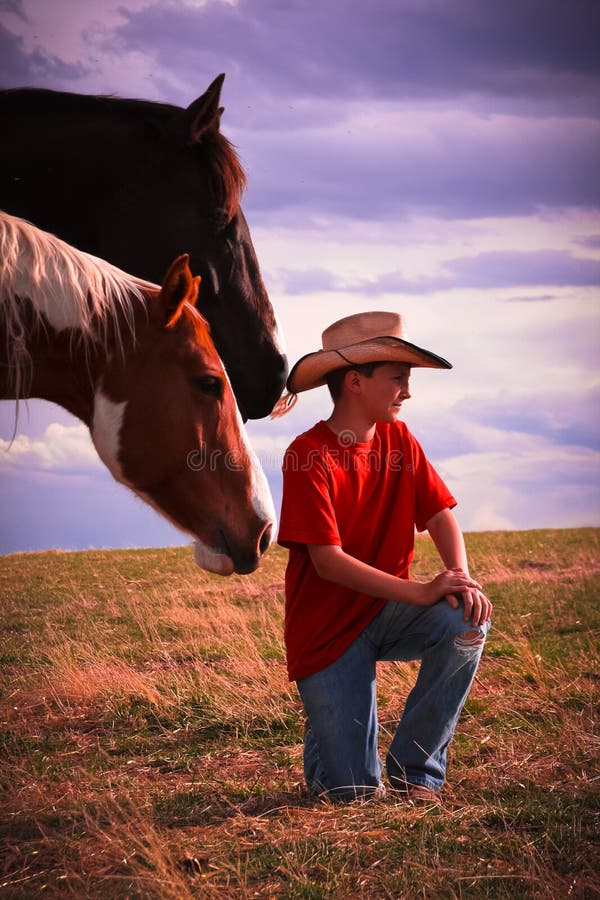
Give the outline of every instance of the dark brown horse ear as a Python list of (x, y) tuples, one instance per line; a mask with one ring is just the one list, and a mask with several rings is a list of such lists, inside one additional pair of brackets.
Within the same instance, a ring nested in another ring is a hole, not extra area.
[(188, 143), (192, 144), (199, 142), (206, 133), (211, 131), (215, 132), (219, 130), (221, 114), (225, 111), (220, 106), (220, 95), (225, 75), (223, 72), (213, 81), (205, 93), (194, 101), (184, 112), (184, 121), (185, 131)]
[(159, 324), (167, 328), (172, 328), (177, 322), (186, 303), (194, 305), (197, 298), (200, 276), (193, 277), (189, 265), (189, 254), (183, 254), (172, 263), (165, 277), (157, 302), (156, 312), (159, 318)]

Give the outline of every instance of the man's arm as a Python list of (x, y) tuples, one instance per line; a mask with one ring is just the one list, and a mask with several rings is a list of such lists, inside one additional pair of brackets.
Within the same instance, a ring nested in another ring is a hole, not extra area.
[[(427, 529), (445, 566), (449, 569), (458, 569), (468, 575), (469, 571), (466, 549), (462, 532), (452, 511), (446, 508), (434, 515), (426, 524)], [(471, 620), (472, 625), (481, 625), (491, 618), (492, 604), (481, 590), (479, 585), (475, 582), (475, 587), (470, 586), (461, 591), (464, 605), (464, 621)], [(456, 597), (451, 595), (446, 598), (454, 608), (458, 608), (459, 603)]]
[(307, 549), (319, 577), (371, 596), (422, 606), (430, 606), (454, 592), (476, 591), (480, 586), (462, 569), (442, 572), (428, 583), (421, 583), (399, 578), (369, 565), (344, 552), (339, 545), (308, 545)]

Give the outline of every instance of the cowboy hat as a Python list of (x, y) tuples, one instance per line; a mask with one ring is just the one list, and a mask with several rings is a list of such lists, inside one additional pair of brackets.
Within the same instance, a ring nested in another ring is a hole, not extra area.
[(293, 367), (287, 380), (286, 386), (290, 394), (296, 394), (325, 384), (328, 375), (337, 369), (377, 362), (403, 362), (411, 366), (446, 369), (453, 368), (448, 361), (407, 341), (405, 321), (401, 315), (391, 312), (369, 311), (346, 317), (335, 322), (322, 333), (322, 349), (303, 356)]

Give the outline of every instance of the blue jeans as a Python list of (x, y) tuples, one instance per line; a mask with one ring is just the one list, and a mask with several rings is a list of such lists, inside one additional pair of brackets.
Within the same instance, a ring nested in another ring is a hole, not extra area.
[(475, 627), (464, 621), (462, 605), (455, 611), (445, 600), (427, 608), (390, 601), (339, 659), (324, 669), (297, 682), (308, 720), (304, 751), (304, 775), (309, 788), (319, 793), (326, 792), (333, 798), (346, 800), (370, 795), (381, 786), (382, 765), (378, 753), (378, 731), (376, 689), (376, 662), (381, 661), (406, 661), (420, 659), (421, 665), (416, 683), (409, 695), (386, 760), (387, 776), (392, 786), (401, 789), (413, 782), (438, 792), (445, 780), (446, 753), (478, 666), (489, 625)]

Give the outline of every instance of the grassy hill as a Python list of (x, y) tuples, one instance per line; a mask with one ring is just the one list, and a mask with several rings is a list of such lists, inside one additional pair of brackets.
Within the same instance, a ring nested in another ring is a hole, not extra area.
[[(597, 814), (600, 783), (597, 708), (600, 681), (598, 588), (600, 529), (482, 533), (467, 536), (473, 570), (494, 602), (495, 618), (483, 661), (450, 752), (449, 781), (442, 810), (414, 807), (389, 799), (337, 806), (305, 794), (300, 755), (304, 719), (295, 689), (286, 679), (282, 638), (283, 577), (286, 553), (275, 547), (253, 576), (222, 579), (199, 571), (188, 549), (22, 554), (0, 558), (2, 700), (0, 896), (29, 898), (38, 896), (188, 898), (600, 897)], [(417, 670), (414, 664), (381, 664), (379, 683), (382, 752), (386, 748)], [(419, 537), (413, 575), (421, 579), (438, 569), (431, 540)]]

